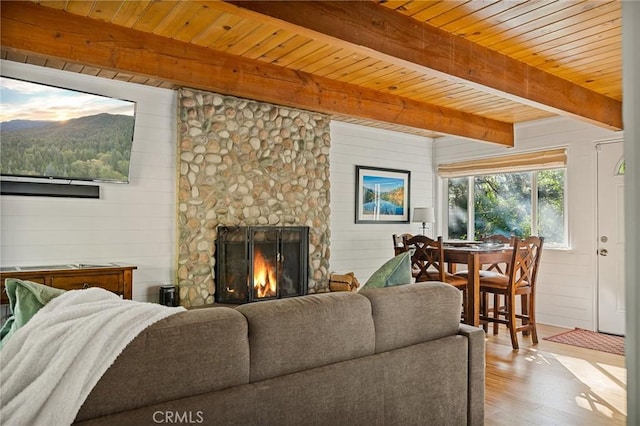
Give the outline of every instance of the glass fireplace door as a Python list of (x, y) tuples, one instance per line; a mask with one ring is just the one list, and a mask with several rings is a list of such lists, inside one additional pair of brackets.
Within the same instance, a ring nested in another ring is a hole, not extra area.
[(216, 301), (222, 303), (234, 303), (238, 304), (285, 297), (299, 296), (307, 293), (308, 281), (308, 227), (284, 227), (258, 226), (256, 227), (219, 227), (216, 245)]

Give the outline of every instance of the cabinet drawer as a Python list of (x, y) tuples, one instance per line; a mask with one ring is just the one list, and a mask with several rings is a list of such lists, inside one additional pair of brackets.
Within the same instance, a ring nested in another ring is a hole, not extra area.
[(123, 294), (123, 288), (121, 274), (113, 273), (115, 274), (88, 275), (72, 276), (61, 276), (52, 278), (52, 285), (53, 287), (65, 290), (72, 290), (93, 287), (99, 287), (116, 293)]

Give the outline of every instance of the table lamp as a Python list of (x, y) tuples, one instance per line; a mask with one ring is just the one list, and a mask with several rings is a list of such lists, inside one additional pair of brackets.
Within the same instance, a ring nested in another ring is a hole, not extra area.
[(413, 214), (412, 222), (422, 222), (422, 234), (425, 235), (426, 225), (428, 223), (435, 223), (435, 218), (434, 209), (431, 207), (415, 207)]

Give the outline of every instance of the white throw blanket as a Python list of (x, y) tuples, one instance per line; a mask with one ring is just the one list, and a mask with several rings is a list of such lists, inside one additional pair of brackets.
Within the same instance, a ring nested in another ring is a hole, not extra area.
[(84, 290), (69, 291), (57, 297), (46, 305), (9, 339), (0, 353), (0, 423), (13, 426), (24, 425), (67, 425), (72, 423), (85, 400), (97, 382), (126, 346), (144, 329), (159, 320), (184, 310), (184, 308), (171, 308), (156, 304), (123, 300), (114, 294), (100, 288), (91, 288)]

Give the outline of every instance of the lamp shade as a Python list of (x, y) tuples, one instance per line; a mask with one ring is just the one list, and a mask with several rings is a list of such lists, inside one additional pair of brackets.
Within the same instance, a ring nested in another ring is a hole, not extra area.
[(434, 209), (431, 207), (414, 207), (412, 222), (433, 223), (435, 222), (435, 218)]

